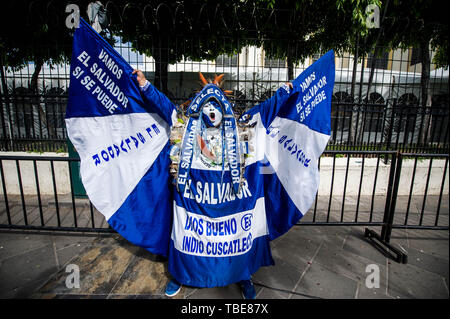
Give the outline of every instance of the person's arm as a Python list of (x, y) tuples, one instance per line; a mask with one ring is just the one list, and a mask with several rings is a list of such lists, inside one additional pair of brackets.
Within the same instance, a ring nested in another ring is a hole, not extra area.
[(139, 85), (144, 101), (151, 110), (157, 113), (171, 126), (173, 125), (172, 119), (174, 112), (177, 108), (175, 104), (170, 101), (167, 97), (153, 86), (145, 77), (145, 76), (141, 70), (134, 70), (132, 74), (136, 74), (136, 79)]

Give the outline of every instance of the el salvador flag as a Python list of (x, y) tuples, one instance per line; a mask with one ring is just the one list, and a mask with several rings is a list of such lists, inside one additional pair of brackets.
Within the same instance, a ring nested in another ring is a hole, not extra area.
[[(168, 153), (170, 129), (176, 118), (176, 106), (149, 83), (140, 89), (131, 68), (116, 51), (95, 32), (84, 20), (80, 20), (80, 27), (75, 31), (71, 67), (69, 101), (66, 113), (66, 124), (69, 137), (81, 157), (80, 172), (83, 184), (92, 203), (105, 217), (109, 224), (127, 240), (156, 254), (167, 255), (169, 272), (182, 284), (200, 287), (224, 286), (248, 278), (261, 267), (274, 264), (270, 249), (270, 241), (284, 234), (308, 211), (314, 201), (319, 183), (318, 160), (325, 148), (330, 136), (331, 99), (334, 85), (334, 52), (330, 51), (303, 72), (293, 83), (293, 88), (281, 87), (272, 98), (256, 106), (244, 114), (242, 119), (254, 124), (248, 143), (251, 151), (245, 161), (242, 183), (236, 193), (235, 186), (237, 176), (222, 172), (223, 165), (213, 166), (198, 154), (198, 144), (190, 147), (197, 148), (183, 190), (178, 191), (171, 182)], [(206, 86), (199, 96), (216, 95), (216, 101), (226, 104), (225, 98), (219, 90)], [(229, 150), (236, 152), (241, 141), (233, 132), (225, 130), (224, 136), (231, 145), (236, 144)], [(194, 145), (196, 138), (187, 136)]]
[[(181, 284), (198, 287), (211, 287), (224, 286), (247, 279), (261, 267), (274, 264), (270, 249), (270, 241), (284, 234), (305, 215), (313, 203), (319, 186), (318, 161), (330, 138), (331, 102), (335, 78), (334, 51), (329, 51), (294, 80), (292, 89), (287, 85), (279, 89), (273, 97), (252, 108), (241, 117), (241, 121), (249, 124), (249, 153), (246, 159), (242, 185), (238, 193), (234, 193), (230, 174), (223, 174), (222, 169), (207, 166), (201, 156), (193, 159), (185, 189), (179, 192), (175, 191), (173, 204), (174, 216), (169, 252), (169, 271)], [(207, 86), (197, 95), (203, 99), (216, 94), (216, 101), (222, 101), (223, 97), (220, 92)]]
[(66, 112), (66, 127), (70, 139), (80, 156), (80, 173), (83, 184), (92, 203), (105, 217), (111, 227), (132, 243), (145, 248), (154, 254), (167, 255), (172, 221), (172, 189), (170, 188), (169, 159), (168, 153), (170, 129), (176, 106), (150, 84), (141, 92), (131, 66), (100, 36), (81, 18), (80, 25), (74, 35), (70, 75), (69, 101)]
[(254, 117), (249, 121), (257, 124), (258, 132), (264, 132), (264, 154), (275, 174), (264, 174), (265, 195), (267, 214), (271, 240), (283, 234), (293, 226), (309, 209), (314, 202), (319, 185), (319, 179), (318, 160), (325, 149), (331, 134), (331, 103), (335, 78), (334, 52), (330, 50), (304, 71), (292, 82), (293, 86), (292, 90), (285, 86), (279, 89), (272, 98), (256, 106), (243, 115), (243, 117)]

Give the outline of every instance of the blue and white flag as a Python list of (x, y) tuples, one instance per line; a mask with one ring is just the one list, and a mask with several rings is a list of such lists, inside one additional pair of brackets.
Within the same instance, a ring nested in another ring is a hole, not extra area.
[[(202, 145), (189, 146), (189, 157), (180, 159), (180, 168), (185, 163), (186, 170), (182, 170), (183, 187), (174, 193), (174, 216), (169, 253), (169, 272), (182, 284), (199, 287), (210, 287), (223, 286), (250, 278), (260, 267), (274, 264), (269, 243), (289, 230), (309, 210), (315, 199), (319, 184), (318, 160), (325, 148), (330, 136), (331, 101), (335, 77), (334, 52), (330, 51), (303, 72), (293, 83), (293, 89), (286, 85), (278, 90), (272, 98), (254, 107), (242, 116), (242, 122), (248, 122), (248, 153), (240, 160), (245, 168), (238, 192), (234, 186), (238, 174), (223, 173), (234, 166), (220, 161), (227, 149), (219, 145), (225, 145), (221, 137), (233, 143), (240, 143), (231, 132), (226, 136), (220, 134), (221, 128), (210, 128), (204, 134), (206, 139), (199, 139)], [(195, 98), (190, 107), (194, 106), (196, 111), (202, 110), (195, 103), (206, 103), (213, 98), (218, 103), (223, 100), (223, 94), (209, 84)], [(195, 130), (188, 127), (184, 136), (195, 144)], [(208, 142), (211, 148), (207, 155), (202, 152)], [(222, 125), (227, 125), (225, 120)]]
[(170, 159), (168, 153), (170, 129), (176, 106), (151, 85), (146, 85), (145, 92), (141, 92), (132, 68), (117, 52), (81, 18), (80, 25), (74, 36), (70, 75), (69, 101), (66, 112), (66, 127), (70, 139), (80, 156), (80, 173), (83, 184), (92, 203), (105, 217), (111, 227), (132, 243), (145, 248), (154, 254), (167, 255), (172, 221), (172, 191), (169, 171)]
[[(131, 68), (116, 51), (95, 32), (85, 21), (81, 20), (74, 37), (70, 80), (69, 101), (66, 113), (66, 124), (69, 137), (81, 157), (80, 172), (83, 184), (94, 206), (103, 214), (110, 225), (129, 241), (154, 253), (168, 256), (168, 267), (171, 274), (182, 284), (199, 287), (223, 286), (247, 279), (261, 267), (274, 264), (270, 249), (270, 241), (287, 232), (309, 209), (314, 201), (319, 183), (318, 160), (325, 148), (330, 136), (331, 99), (334, 85), (334, 53), (330, 51), (302, 73), (293, 83), (292, 89), (287, 85), (279, 89), (272, 98), (254, 107), (243, 115), (242, 122), (248, 123), (245, 141), (240, 139), (230, 103), (219, 87), (212, 83), (204, 88), (193, 101), (189, 108), (192, 112), (184, 136), (176, 186), (170, 175), (169, 140), (170, 130), (176, 118), (176, 106), (149, 83), (140, 89)], [(221, 109), (221, 123), (209, 127), (203, 123), (201, 112), (209, 108), (212, 117), (215, 110)]]

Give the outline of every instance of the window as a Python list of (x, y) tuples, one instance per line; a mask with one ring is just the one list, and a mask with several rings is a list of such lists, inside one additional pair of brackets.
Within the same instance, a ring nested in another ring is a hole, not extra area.
[(218, 56), (215, 61), (216, 62), (216, 66), (221, 67), (237, 67), (238, 63), (238, 54), (234, 54), (231, 56), (224, 54)]
[(378, 56), (374, 57), (374, 56), (371, 52), (369, 55), (367, 59), (367, 68), (371, 68), (373, 63), (374, 63), (373, 68), (378, 69), (387, 69), (388, 67), (389, 52), (385, 52)]
[(406, 143), (409, 139), (409, 136), (411, 136), (411, 142), (413, 133), (414, 134), (418, 112), (419, 101), (415, 95), (411, 93), (406, 93), (398, 98), (396, 106), (394, 110), (395, 119), (394, 128), (395, 132), (402, 132), (404, 136), (404, 140)]
[(55, 130), (59, 128), (65, 128), (65, 117), (67, 101), (68, 97), (66, 92), (61, 88), (54, 87), (47, 91), (44, 96), (46, 117), (47, 125), (51, 128)]
[(418, 100), (416, 96), (414, 94), (410, 93), (404, 93), (398, 100), (397, 105), (400, 106), (418, 106)]
[(352, 110), (353, 104), (353, 100), (351, 96), (346, 92), (341, 91), (336, 93), (332, 97), (331, 122), (331, 126), (335, 142), (337, 138), (341, 138), (342, 142), (342, 135), (344, 131), (348, 131), (351, 123)]
[(411, 52), (410, 66), (412, 66), (416, 64), (421, 63), (421, 59), (420, 54), (421, 56), (420, 48), (413, 48)]
[(281, 59), (271, 59), (267, 57), (265, 57), (264, 60), (264, 67), (267, 68), (282, 68), (286, 67), (285, 60)]
[[(364, 129), (365, 132), (381, 132), (383, 127), (383, 118), (384, 112), (385, 100), (381, 94), (377, 92), (373, 92), (369, 94), (368, 104), (365, 106)], [(374, 140), (370, 140), (370, 142), (375, 142)]]
[(311, 60), (312, 58), (312, 63), (315, 63), (321, 56), (321, 54), (319, 53), (315, 53), (317, 54), (312, 55)]
[(385, 102), (384, 98), (383, 97), (380, 93), (376, 92), (373, 92), (369, 94), (369, 103), (378, 104), (384, 104)]
[(431, 121), (431, 126), (428, 132), (431, 137), (430, 141), (435, 142), (441, 143), (445, 143), (448, 138), (447, 136), (449, 127), (449, 95), (447, 94), (432, 95)]

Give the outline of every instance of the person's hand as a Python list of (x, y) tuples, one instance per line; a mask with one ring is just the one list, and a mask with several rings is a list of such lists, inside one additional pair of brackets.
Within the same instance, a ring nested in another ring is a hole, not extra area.
[(280, 87), (284, 88), (285, 92), (286, 91), (289, 95), (291, 91), (292, 93), (293, 85), (291, 82), (286, 82)]
[(144, 86), (145, 85), (147, 80), (146, 79), (142, 71), (140, 70), (135, 69), (132, 73), (133, 74), (137, 74), (137, 80), (140, 86)]

